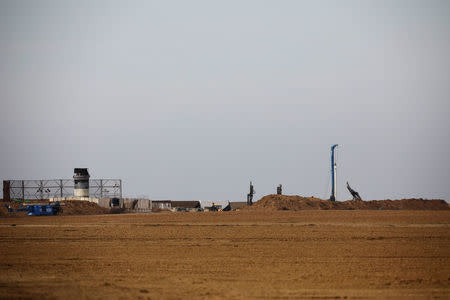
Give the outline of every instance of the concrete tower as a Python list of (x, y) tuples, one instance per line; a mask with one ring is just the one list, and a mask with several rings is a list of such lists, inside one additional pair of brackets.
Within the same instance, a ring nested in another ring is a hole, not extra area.
[(89, 180), (90, 176), (87, 168), (75, 168), (74, 171), (74, 196), (77, 197), (89, 197)]

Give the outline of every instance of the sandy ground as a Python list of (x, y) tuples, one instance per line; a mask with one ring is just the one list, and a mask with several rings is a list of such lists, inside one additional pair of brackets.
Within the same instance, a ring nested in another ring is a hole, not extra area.
[(83, 298), (194, 299), (302, 298), (324, 299), (347, 298), (450, 298), (450, 211), (300, 211), (208, 213), (175, 213), (81, 216), (29, 217), (0, 218), (0, 298), (49, 298), (78, 299)]

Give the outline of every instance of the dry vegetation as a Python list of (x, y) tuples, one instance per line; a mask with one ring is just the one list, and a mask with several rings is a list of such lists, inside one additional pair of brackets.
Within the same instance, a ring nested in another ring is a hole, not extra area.
[(76, 216), (0, 218), (0, 294), (2, 298), (62, 298), (66, 299), (93, 298), (223, 298), (236, 299), (259, 298), (311, 298), (320, 299), (354, 297), (401, 297), (450, 298), (450, 211), (425, 211), (323, 210), (289, 211), (256, 210), (225, 213), (176, 213)]

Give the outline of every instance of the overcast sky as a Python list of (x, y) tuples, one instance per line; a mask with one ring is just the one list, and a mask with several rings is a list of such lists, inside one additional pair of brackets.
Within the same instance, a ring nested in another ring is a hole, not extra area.
[(4, 1), (0, 2), (0, 179), (31, 179), (72, 178), (74, 167), (88, 167), (92, 178), (123, 178), (125, 196), (145, 196), (155, 199), (219, 201), (245, 201), (250, 179), (254, 182), (257, 198), (275, 192), (278, 184), (283, 184), (285, 193), (326, 198), (330, 197), (330, 145), (340, 144), (338, 156), (339, 201), (352, 198), (345, 188), (346, 180), (366, 199), (377, 199), (414, 197), (450, 199), (450, 1), (143, 1)]

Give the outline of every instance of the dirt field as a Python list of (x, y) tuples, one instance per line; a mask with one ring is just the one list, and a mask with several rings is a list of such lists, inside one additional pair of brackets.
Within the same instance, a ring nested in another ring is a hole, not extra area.
[(382, 211), (358, 210), (352, 211), (312, 210), (306, 211), (245, 211), (225, 213), (184, 213), (35, 217), (16, 217), (0, 218), (0, 298), (59, 298), (68, 299), (91, 298), (140, 298), (144, 299), (219, 298), (237, 299), (258, 298), (308, 298), (319, 299), (350, 298), (450, 298), (450, 211)]

